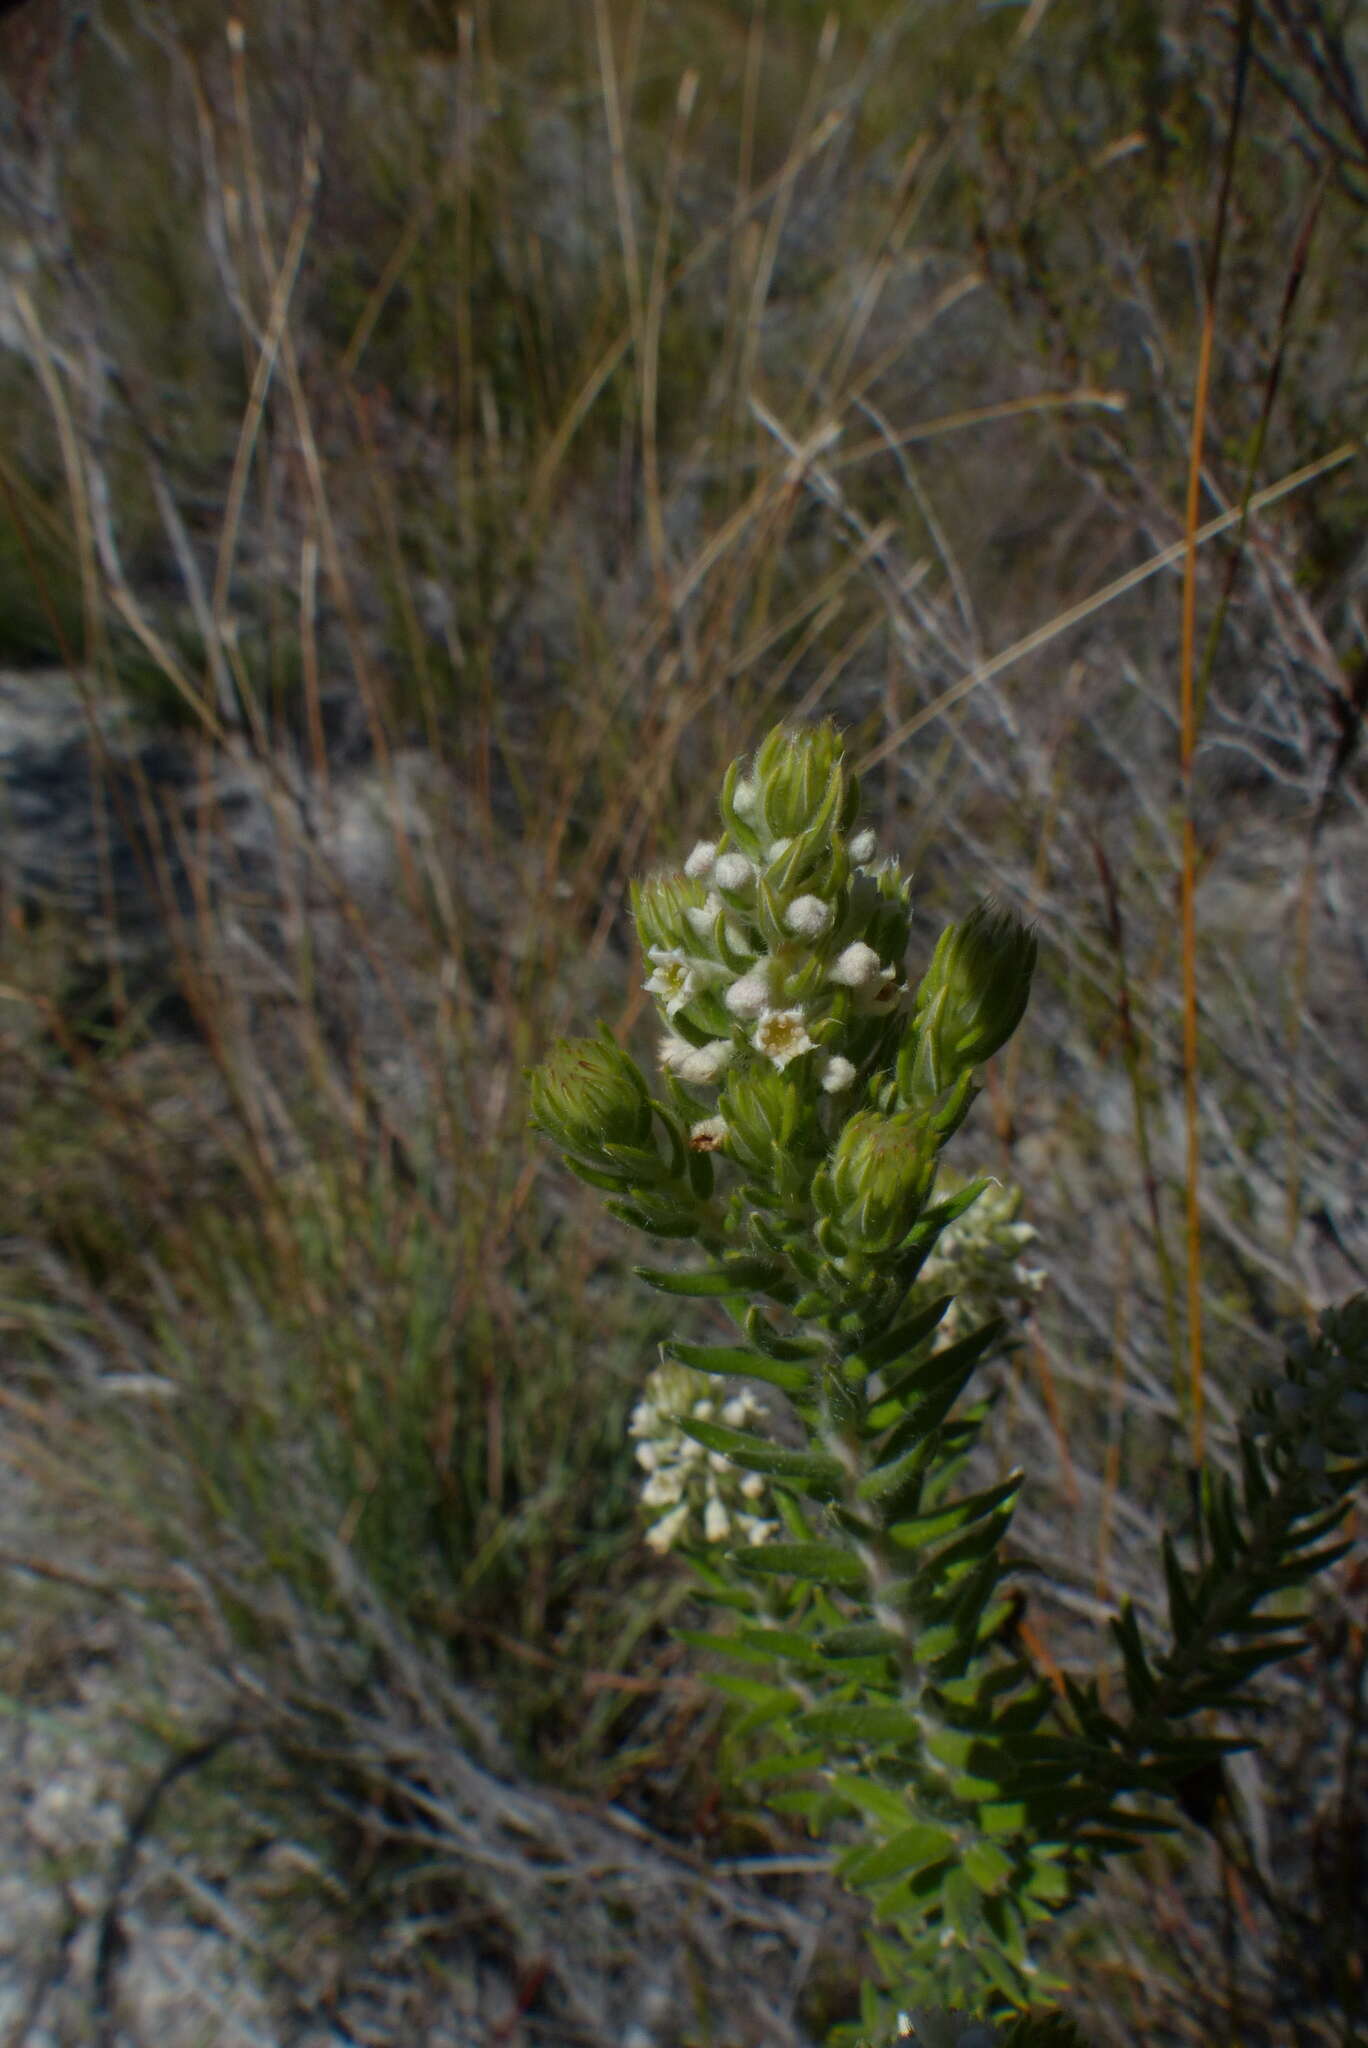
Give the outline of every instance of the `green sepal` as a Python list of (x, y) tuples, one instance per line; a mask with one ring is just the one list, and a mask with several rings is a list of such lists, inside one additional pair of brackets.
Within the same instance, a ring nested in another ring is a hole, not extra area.
[(677, 1427), (708, 1450), (718, 1452), (746, 1470), (768, 1475), (816, 1500), (838, 1499), (843, 1489), (844, 1474), (838, 1461), (825, 1453), (778, 1447), (753, 1434), (708, 1420), (680, 1417)]
[(811, 1375), (805, 1368), (769, 1359), (746, 1347), (702, 1346), (670, 1341), (663, 1347), (667, 1356), (698, 1371), (727, 1377), (738, 1376), (760, 1380), (791, 1393), (803, 1392), (809, 1387)]

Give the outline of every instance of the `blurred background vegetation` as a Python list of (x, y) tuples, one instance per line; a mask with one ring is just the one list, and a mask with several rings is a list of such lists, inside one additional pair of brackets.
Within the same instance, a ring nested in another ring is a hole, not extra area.
[[(1095, 1670), (1119, 1596), (1158, 1616), (1157, 1528), (1183, 1522), (1191, 1447), (1228, 1460), (1243, 1386), (1304, 1318), (1368, 1280), (1365, 1126), (1365, 404), (1368, 399), (1368, 12), (1336, 0), (1137, 4), (748, 0), (253, 0), (232, 17), (198, 0), (24, 0), (0, 22), (0, 1433), (7, 1718), (58, 1782), (77, 1744), (106, 1818), (69, 1841), (7, 1818), (11, 1881), (49, 1900), (8, 1955), (6, 2022), (61, 2041), (282, 2039), (367, 2041), (806, 2042), (855, 2008), (861, 1951), (805, 1840), (778, 1832), (722, 1768), (717, 1712), (668, 1634), (691, 1598), (684, 1569), (643, 1549), (625, 1422), (670, 1316), (630, 1278), (639, 1249), (529, 1143), (521, 1074), (556, 1035), (603, 1016), (649, 1060), (625, 882), (702, 832), (721, 769), (781, 715), (836, 714), (882, 837), (917, 873), (916, 969), (940, 926), (989, 891), (1039, 922), (1042, 969), (1028, 1023), (994, 1071), (959, 1155), (1022, 1187), (1050, 1280), (999, 1390), (999, 1454), (1029, 1466), (1030, 1627), (1060, 1668)], [(1365, 1576), (1351, 1556), (1315, 1612), (1312, 1651), (1265, 1687), (1264, 1756), (1057, 1941), (1075, 2012), (1101, 2043), (1351, 2043), (1365, 2024)], [(129, 1944), (165, 1954), (195, 1916), (219, 1946), (153, 2023)], [(1186, 878), (1197, 910), (1189, 1045), (1180, 910)], [(1195, 678), (1194, 754), (1185, 774), (1180, 675)], [(1197, 632), (1181, 643), (1188, 552)]]

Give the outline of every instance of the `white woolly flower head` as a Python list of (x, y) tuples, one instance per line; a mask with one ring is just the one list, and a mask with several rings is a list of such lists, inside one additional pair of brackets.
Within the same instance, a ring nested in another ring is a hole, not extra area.
[(840, 1055), (834, 1055), (827, 1060), (822, 1072), (821, 1084), (824, 1091), (833, 1095), (845, 1092), (854, 1082), (857, 1070), (849, 1060)]
[(865, 866), (873, 859), (876, 848), (876, 835), (872, 829), (866, 828), (859, 832), (850, 840), (848, 850), (851, 860), (858, 866)]

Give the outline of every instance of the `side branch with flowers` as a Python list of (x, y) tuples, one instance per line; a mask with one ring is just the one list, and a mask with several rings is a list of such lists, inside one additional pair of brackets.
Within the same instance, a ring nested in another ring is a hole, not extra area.
[(977, 1070), (1015, 1031), (1027, 1007), (1037, 941), (1012, 915), (983, 905), (943, 932), (915, 991), (905, 981), (910, 885), (859, 822), (859, 791), (830, 724), (771, 732), (750, 764), (734, 763), (721, 788), (719, 837), (696, 844), (682, 869), (634, 888), (634, 915), (662, 1025), (659, 1095), (608, 1035), (562, 1043), (530, 1080), (533, 1120), (622, 1220), (656, 1237), (694, 1240), (709, 1257), (703, 1267), (638, 1267), (639, 1276), (668, 1295), (716, 1298), (738, 1332), (729, 1344), (671, 1343), (633, 1418), (656, 1548), (692, 1541), (696, 1570), (730, 1627), (688, 1639), (726, 1661), (721, 1683), (768, 1746), (751, 1771), (773, 1808), (803, 1816), (815, 1835), (842, 1823), (838, 1875), (871, 1903), (873, 1969), (859, 2020), (832, 2041), (879, 2042), (914, 2022), (921, 2042), (1076, 2043), (1031, 1948), (1036, 1929), (1086, 1894), (1102, 1862), (1166, 1826), (1183, 1779), (1241, 1743), (1194, 1728), (1199, 1712), (1236, 1709), (1254, 1672), (1297, 1648), (1296, 1625), (1264, 1605), (1344, 1552), (1332, 1536), (1368, 1466), (1368, 1300), (1349, 1304), (1255, 1399), (1240, 1437), (1240, 1480), (1204, 1473), (1192, 1566), (1165, 1540), (1170, 1640), (1150, 1645), (1129, 1608), (1113, 1624), (1125, 1682), (1126, 1710), (1108, 1710), (1097, 1685), (1047, 1684), (1021, 1641), (1003, 1548), (1023, 1474), (963, 1490), (988, 1403), (970, 1384), (1004, 1349), (1006, 1323), (974, 1316), (984, 1264), (1024, 1293), (1040, 1280), (1018, 1260), (1027, 1238), (1010, 1196), (984, 1177), (947, 1183), (940, 1158), (974, 1103)]

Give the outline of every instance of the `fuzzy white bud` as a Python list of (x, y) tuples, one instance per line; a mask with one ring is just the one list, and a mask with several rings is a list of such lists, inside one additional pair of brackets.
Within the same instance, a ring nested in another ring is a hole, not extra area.
[(788, 929), (799, 936), (810, 939), (818, 938), (830, 927), (834, 918), (833, 906), (814, 895), (806, 894), (795, 898), (786, 911), (784, 921)]
[(876, 849), (876, 836), (872, 829), (866, 828), (854, 836), (849, 845), (849, 856), (856, 865), (865, 865), (872, 859)]
[(832, 1094), (842, 1093), (852, 1085), (856, 1076), (856, 1068), (847, 1058), (835, 1054), (827, 1062), (822, 1074), (821, 1084), (825, 1092)]
[(690, 1046), (673, 1068), (681, 1081), (696, 1085), (713, 1083), (731, 1061), (733, 1049), (729, 1040), (716, 1039), (700, 1048)]
[(863, 941), (857, 941), (846, 947), (829, 969), (829, 979), (841, 985), (856, 989), (868, 987), (879, 979), (884, 971), (877, 952)]
[(728, 853), (717, 858), (713, 871), (714, 878), (720, 889), (740, 892), (749, 888), (754, 882), (755, 872), (753, 865), (742, 853)]
[(709, 841), (698, 841), (684, 862), (684, 874), (693, 879), (705, 878), (711, 871), (715, 862), (717, 853), (716, 843)]
[(769, 1006), (770, 996), (768, 980), (762, 973), (750, 973), (738, 978), (725, 992), (723, 1000), (728, 1011), (737, 1018), (752, 1019), (757, 1017)]

